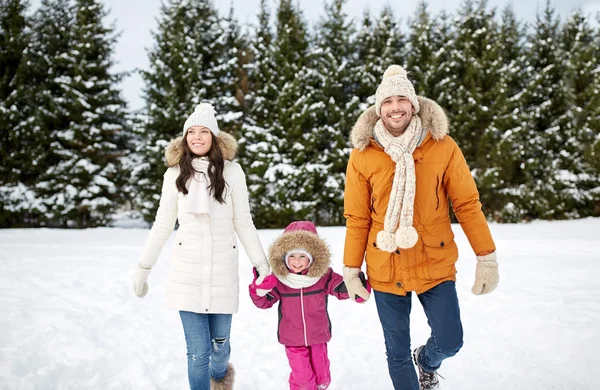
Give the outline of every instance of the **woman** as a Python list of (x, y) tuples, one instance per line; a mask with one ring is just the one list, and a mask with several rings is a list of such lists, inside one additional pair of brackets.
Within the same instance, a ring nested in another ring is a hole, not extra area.
[(142, 255), (132, 277), (134, 293), (141, 298), (148, 292), (147, 278), (165, 243), (170, 236), (177, 219), (179, 225), (169, 266), (167, 293), (167, 306), (180, 312), (187, 346), (189, 384), (192, 390), (229, 389), (233, 387), (234, 371), (230, 362), (230, 333), (232, 314), (237, 312), (239, 304), (238, 248), (234, 231), (242, 243), (253, 265), (257, 268), (262, 280), (269, 272), (269, 266), (250, 213), (245, 176), (239, 164), (233, 162), (238, 143), (230, 135), (219, 131), (213, 107), (208, 103), (199, 104), (183, 126), (183, 137), (173, 140), (167, 148), (166, 155), (169, 167), (165, 174), (159, 207)]

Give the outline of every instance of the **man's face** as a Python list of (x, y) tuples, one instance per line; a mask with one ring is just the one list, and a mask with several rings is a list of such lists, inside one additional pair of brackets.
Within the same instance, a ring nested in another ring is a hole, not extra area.
[(387, 98), (382, 102), (380, 111), (382, 120), (385, 127), (393, 136), (398, 136), (404, 133), (410, 122), (414, 113), (414, 108), (408, 99), (403, 96), (393, 96)]

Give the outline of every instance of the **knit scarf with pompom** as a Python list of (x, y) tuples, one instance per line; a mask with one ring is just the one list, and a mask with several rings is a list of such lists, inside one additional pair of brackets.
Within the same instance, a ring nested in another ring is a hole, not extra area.
[(414, 160), (412, 155), (419, 142), (422, 130), (422, 125), (420, 117), (415, 115), (402, 135), (395, 137), (385, 129), (383, 122), (379, 118), (374, 129), (374, 134), (378, 142), (383, 146), (384, 150), (396, 164), (395, 172), (391, 191), (384, 222), (384, 229), (377, 234), (377, 243), (379, 249), (389, 252), (395, 251), (397, 247), (405, 249), (413, 247), (418, 239), (418, 234), (413, 226), (414, 204), (416, 185), (415, 169)]

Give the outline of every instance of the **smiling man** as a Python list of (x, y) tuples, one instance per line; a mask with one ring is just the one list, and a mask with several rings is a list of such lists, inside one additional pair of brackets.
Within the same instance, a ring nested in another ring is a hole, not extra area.
[[(365, 259), (369, 281), (374, 291), (376, 304), (385, 339), (389, 373), (395, 389), (425, 390), (439, 388), (437, 371), (443, 360), (456, 354), (463, 345), (463, 333), (455, 284), (458, 253), (449, 218), (449, 208), (451, 204), (477, 258), (475, 281), (472, 291), (476, 295), (488, 293), (495, 289), (499, 280), (494, 241), (482, 211), (477, 189), (461, 150), (448, 134), (448, 121), (443, 109), (431, 100), (417, 96), (405, 70), (396, 64), (388, 68), (376, 93), (376, 104), (363, 113), (352, 130), (351, 139), (354, 147), (348, 163), (345, 192), (346, 239), (344, 253), (344, 279), (351, 298), (359, 296), (366, 300), (370, 297), (357, 276)], [(432, 336), (411, 354), (410, 317), (412, 292), (416, 293), (427, 317)], [(417, 377), (413, 359), (420, 373)]]

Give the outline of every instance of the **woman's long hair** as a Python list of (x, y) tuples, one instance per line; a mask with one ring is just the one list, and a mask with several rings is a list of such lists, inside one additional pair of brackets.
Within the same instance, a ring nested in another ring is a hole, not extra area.
[[(214, 198), (220, 203), (225, 203), (223, 196), (226, 184), (223, 174), (224, 166), (224, 160), (222, 152), (217, 139), (211, 131), (212, 145), (206, 156), (209, 160), (208, 175), (211, 183), (209, 188)], [(192, 165), (192, 160), (197, 157), (190, 149), (187, 142), (187, 134), (182, 138), (183, 154), (179, 163), (180, 169), (180, 174), (176, 180), (176, 184), (178, 191), (184, 194), (189, 194), (186, 185), (187, 181), (194, 175), (194, 169)]]

